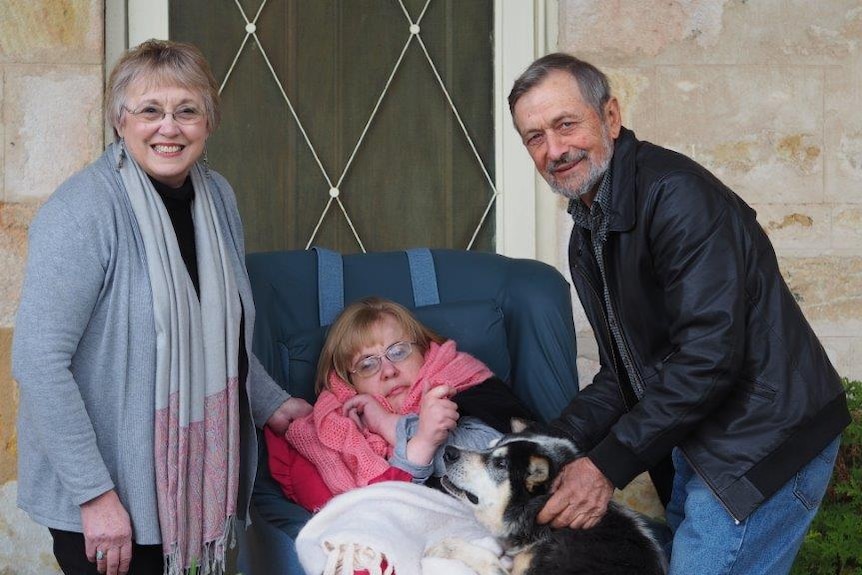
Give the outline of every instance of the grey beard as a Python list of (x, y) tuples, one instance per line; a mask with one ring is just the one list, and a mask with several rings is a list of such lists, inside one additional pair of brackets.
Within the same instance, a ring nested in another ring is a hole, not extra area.
[(610, 156), (609, 154), (601, 164), (592, 164), (586, 178), (581, 185), (575, 188), (570, 188), (562, 185), (550, 184), (552, 190), (556, 193), (569, 199), (579, 200), (584, 196), (590, 193), (599, 183), (608, 169), (610, 162)]
[[(605, 125), (603, 126), (604, 146), (604, 159), (598, 164), (591, 164), (587, 176), (581, 185), (575, 188), (571, 188), (549, 182), (551, 189), (556, 193), (569, 199), (580, 200), (583, 196), (587, 195), (596, 188), (604, 176), (608, 169), (613, 155), (613, 141), (607, 133)], [(566, 158), (559, 159), (560, 164), (570, 160)]]

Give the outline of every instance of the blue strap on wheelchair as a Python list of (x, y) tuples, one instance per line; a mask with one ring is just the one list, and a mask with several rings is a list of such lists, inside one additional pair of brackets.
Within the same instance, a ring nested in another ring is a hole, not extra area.
[(409, 265), (414, 298), (414, 303), (416, 307), (439, 304), (440, 301), (433, 258), (429, 248), (413, 248), (405, 251), (407, 255)]
[[(317, 257), (317, 271), (320, 326), (325, 326), (332, 323), (344, 307), (344, 274), (342, 257), (340, 253), (320, 247), (314, 247)], [(429, 248), (417, 248), (405, 250), (408, 260), (415, 306), (418, 307), (439, 304), (440, 300), (433, 257)]]
[(342, 257), (340, 253), (320, 247), (313, 248), (317, 255), (319, 314), (320, 325), (325, 326), (331, 324), (344, 307), (344, 277)]

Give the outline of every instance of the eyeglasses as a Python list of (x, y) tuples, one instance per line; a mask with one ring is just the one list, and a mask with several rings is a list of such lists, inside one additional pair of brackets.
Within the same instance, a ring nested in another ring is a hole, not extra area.
[(412, 342), (402, 341), (391, 344), (382, 354), (366, 356), (359, 360), (354, 367), (349, 373), (358, 375), (361, 377), (369, 377), (378, 373), (382, 367), (382, 361), (384, 357), (394, 364), (399, 363), (405, 360), (412, 354), (414, 345)]
[(177, 123), (183, 125), (192, 125), (200, 122), (204, 119), (204, 114), (196, 108), (187, 106), (182, 107), (171, 112), (167, 112), (163, 109), (159, 107), (151, 105), (146, 105), (138, 110), (133, 110), (125, 106), (123, 108), (142, 122), (149, 123), (159, 123), (168, 115), (172, 116), (173, 120)]

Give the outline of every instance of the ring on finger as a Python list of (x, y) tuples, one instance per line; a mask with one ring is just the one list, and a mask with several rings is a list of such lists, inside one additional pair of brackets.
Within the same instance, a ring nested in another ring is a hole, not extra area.
[(100, 549), (96, 551), (96, 561), (100, 561), (104, 560), (106, 555), (104, 551)]

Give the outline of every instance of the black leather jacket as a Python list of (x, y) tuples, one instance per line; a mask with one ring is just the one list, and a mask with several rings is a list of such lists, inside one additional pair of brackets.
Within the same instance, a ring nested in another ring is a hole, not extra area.
[(837, 374), (781, 276), (774, 251), (753, 210), (702, 166), (683, 156), (635, 138), (633, 132), (623, 129), (615, 144), (605, 264), (612, 305), (630, 355), (643, 396), (636, 403), (624, 397), (617, 377), (615, 351), (603, 300), (603, 285), (587, 231), (575, 226), (570, 240), (569, 257), (573, 282), (597, 338), (602, 368), (591, 385), (584, 389), (554, 423), (588, 450), (588, 457), (620, 488), (680, 446), (688, 461), (737, 521), (745, 518), (838, 435), (850, 420), (844, 390)]

